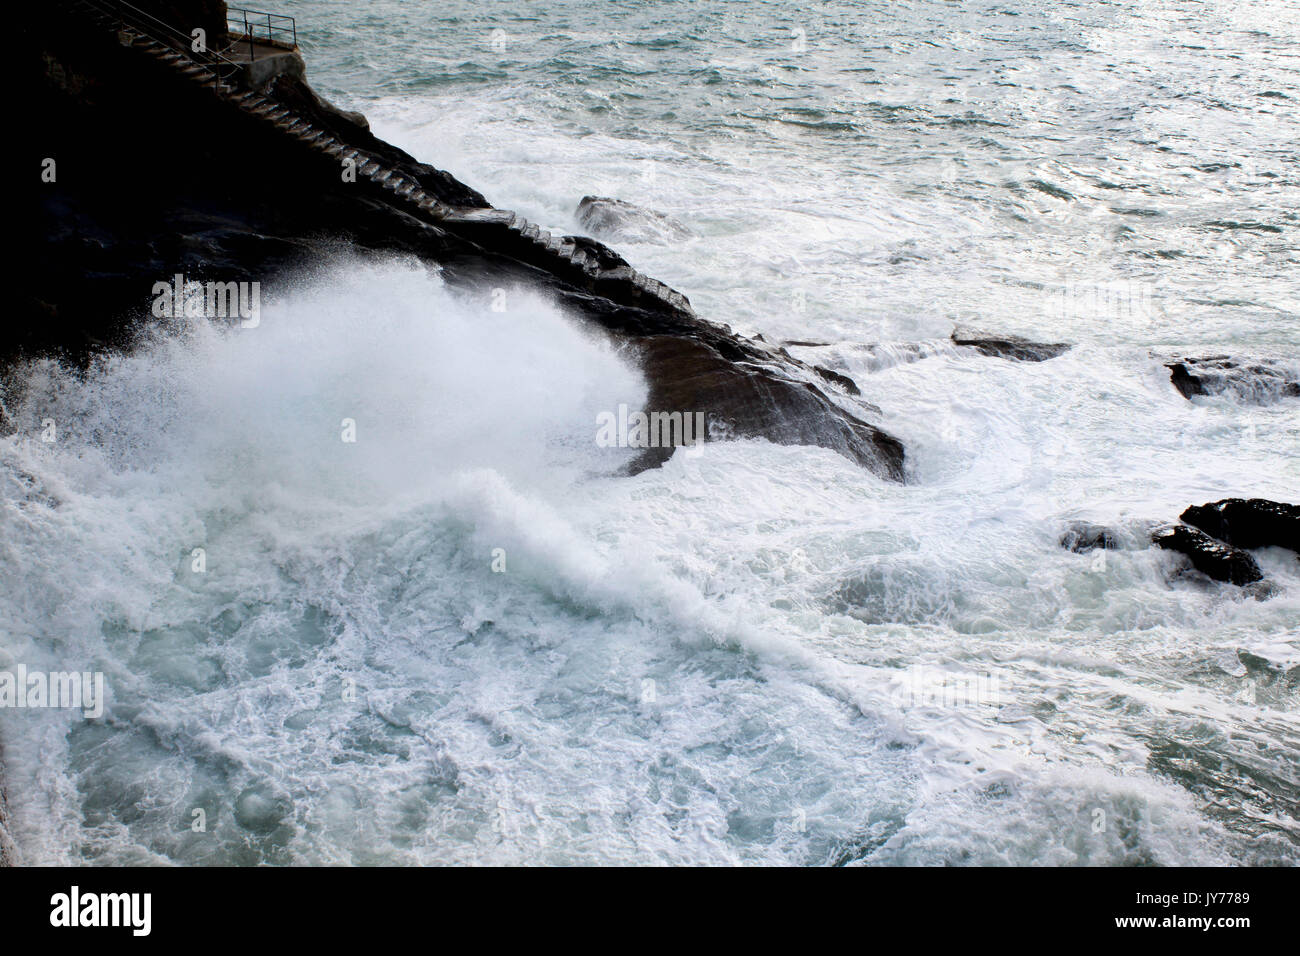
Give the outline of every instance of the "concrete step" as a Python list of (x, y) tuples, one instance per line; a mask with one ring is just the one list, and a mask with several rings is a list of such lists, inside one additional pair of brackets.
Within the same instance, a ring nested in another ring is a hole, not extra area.
[(592, 273), (599, 271), (598, 262), (582, 250), (574, 249), (569, 257), (571, 262), (577, 265), (585, 272)]
[(445, 218), (451, 222), (461, 222), (473, 224), (491, 224), (514, 230), (517, 224), (523, 222), (515, 214), (507, 210), (488, 208), (453, 207), (447, 210)]

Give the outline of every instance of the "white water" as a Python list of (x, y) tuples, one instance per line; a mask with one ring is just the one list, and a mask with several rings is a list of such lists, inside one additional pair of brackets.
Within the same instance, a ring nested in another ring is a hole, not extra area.
[[(1202, 63), (1174, 59), (1139, 18), (1109, 25), (1126, 54), (1112, 70), (1052, 40), (1016, 87), (983, 88), (984, 66), (936, 80), (916, 44), (831, 51), (782, 84), (762, 79), (751, 60), (781, 56), (788, 32), (675, 48), (632, 36), (607, 49), (623, 20), (514, 26), (502, 14), (436, 21), (439, 40), (357, 69), (342, 38), (314, 50), (312, 81), (367, 111), (378, 133), (482, 189), (491, 200), (566, 232), (583, 193), (610, 193), (675, 214), (701, 235), (682, 246), (619, 246), (635, 264), (684, 290), (704, 315), (765, 336), (836, 343), (798, 352), (851, 374), (909, 450), (910, 484), (885, 484), (828, 451), (725, 443), (628, 480), (593, 442), (597, 412), (643, 401), (638, 373), (543, 302), (513, 296), (507, 313), (449, 295), (422, 265), (338, 260), (265, 304), (260, 328), (161, 338), (82, 377), (38, 365), (4, 399), (18, 430), (1, 440), (0, 664), (105, 670), (111, 707), (99, 724), (57, 712), (0, 713), (16, 837), (27, 862), (448, 862), (1297, 863), (1300, 731), (1293, 669), (1300, 663), (1300, 572), (1286, 551), (1258, 554), (1278, 592), (1264, 601), (1231, 587), (1171, 577), (1175, 558), (1142, 544), (1142, 525), (1226, 494), (1300, 500), (1300, 436), (1292, 406), (1182, 399), (1160, 362), (1168, 352), (1219, 350), (1297, 358), (1293, 232), (1205, 229), (1210, 218), (1279, 221), (1294, 190), (1294, 118), (1274, 102), (1222, 117), (1150, 87), (1205, 75)], [(956, 320), (1077, 345), (1050, 363), (1014, 363), (968, 354), (942, 343)], [(1013, 123), (1000, 145), (951, 125), (891, 127), (873, 109), (943, 102), (926, 91), (956, 81), (968, 111)], [(1159, 308), (1141, 313), (1058, 296), (1063, 284), (1146, 283)], [(786, 121), (826, 84), (843, 86), (851, 132), (809, 132)], [(1131, 547), (1097, 558), (1060, 549), (1062, 527), (1077, 517), (1119, 527)], [(998, 694), (954, 707), (907, 691), (921, 677), (977, 675)], [(1215, 74), (1221, 83), (1295, 91), (1262, 53), (1248, 64), (1267, 81)], [(862, 92), (848, 68), (888, 61), (895, 86)], [(1257, 166), (1196, 179), (1184, 167), (1245, 152)], [(497, 22), (519, 40), (499, 66), (481, 42)], [(965, 50), (992, 29), (985, 11), (948, 39)], [(1062, 128), (1115, 157), (1063, 156)], [(1099, 100), (1062, 105), (1058, 70)], [(306, 3), (295, 13), (344, 30), (344, 14)], [(1106, 125), (1121, 107), (1144, 115), (1124, 137)], [(934, 164), (954, 138), (969, 149), (955, 169)], [(712, 54), (736, 59), (715, 78), (694, 72)], [(1022, 184), (1035, 177), (1069, 191), (1069, 204)], [(1162, 206), (1166, 220), (1112, 212), (1138, 203)], [(1179, 248), (1181, 259), (1135, 257), (1137, 251)], [(607, 55), (634, 78), (601, 77)], [(932, 27), (936, 7), (901, 4)], [(207, 572), (191, 572), (192, 548), (206, 549)], [(357, 442), (340, 441), (342, 419), (356, 420)], [(208, 813), (207, 833), (191, 832), (194, 808)], [(39, 439), (46, 417), (60, 428), (55, 444)], [(1116, 201), (1111, 178), (1139, 196)]]
[[(1013, 417), (973, 406), (950, 446), (916, 440), (917, 484), (888, 486), (831, 453), (752, 442), (718, 446), (634, 479), (592, 477), (595, 412), (641, 397), (637, 375), (541, 303), (502, 315), (456, 302), (420, 266), (348, 264), (266, 306), (261, 328), (165, 339), (79, 379), (42, 366), (10, 409), (21, 431), (4, 442), (7, 649), (16, 661), (107, 671), (111, 707), (100, 725), (54, 713), (5, 716), (16, 824), (26, 860), (249, 862), (623, 860), (818, 862), (866, 852), (883, 861), (1179, 862), (1285, 858), (1286, 844), (1265, 835), (1246, 848), (1198, 810), (1185, 791), (1148, 773), (1149, 745), (1172, 737), (1222, 749), (1221, 727), (1265, 749), (1229, 747), (1258, 774), (1285, 774), (1294, 735), (1282, 697), (1234, 701), (1246, 678), (1232, 654), (1240, 646), (1274, 658), (1291, 652), (1279, 635), (1295, 615), (1296, 576), (1280, 557), (1269, 568), (1289, 589), (1266, 603), (1166, 581), (1157, 551), (1115, 552), (1103, 571), (1054, 545), (1063, 513), (1157, 513), (1165, 496), (1196, 497), (1195, 481), (1170, 492), (1133, 479), (1109, 510), (1068, 507), (1095, 480), (1039, 469)], [(953, 708), (908, 699), (899, 680), (916, 664), (998, 676), (1001, 701)], [(1137, 375), (1128, 391), (1157, 409), (1164, 386)], [(1031, 393), (1050, 366), (1006, 366)], [(64, 424), (54, 445), (37, 438), (45, 416)], [(194, 807), (210, 814), (210, 833), (188, 833)], [(985, 360), (952, 361), (995, 385)], [(191, 573), (190, 548), (206, 548), (207, 573)], [(357, 443), (340, 441), (342, 418), (357, 421)], [(489, 570), (496, 547), (506, 549), (507, 573)], [(1110, 827), (1092, 834), (1098, 808)]]

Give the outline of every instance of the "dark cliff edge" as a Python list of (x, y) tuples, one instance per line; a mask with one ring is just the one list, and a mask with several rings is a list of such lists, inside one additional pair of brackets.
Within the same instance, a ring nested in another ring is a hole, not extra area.
[[(22, 77), (20, 157), (33, 185), (22, 190), (17, 234), (21, 236), (18, 314), (0, 339), (0, 363), (49, 354), (77, 363), (104, 349), (127, 347), (149, 312), (152, 285), (179, 273), (194, 281), (261, 281), (264, 296), (344, 249), (354, 253), (400, 253), (438, 264), (451, 290), (486, 302), (492, 288), (520, 284), (539, 289), (636, 356), (650, 385), (647, 411), (703, 411), (714, 435), (829, 447), (890, 481), (904, 480), (904, 447), (874, 424), (880, 412), (789, 354), (696, 316), (682, 296), (633, 272), (616, 253), (586, 237), (549, 237), (523, 222), (509, 229), (483, 196), (453, 177), (374, 137), (361, 116), (336, 109), (312, 92), (300, 64), (261, 85), (258, 99), (303, 120), (317, 148), (187, 77), (140, 48), (142, 44), (84, 15), (88, 5), (56, 1), (20, 16), (18, 62)], [(187, 31), (189, 22), (211, 23), (224, 5), (208, 0), (160, 0), (150, 7)], [(357, 150), (396, 175), (387, 189), (363, 176), (346, 183), (340, 173), (339, 149)], [(469, 215), (425, 215), (390, 189), (398, 181), (441, 208)], [(661, 464), (673, 449), (648, 449), (632, 470)], [(37, 180), (47, 158), (57, 162), (55, 182)], [(332, 142), (335, 157), (319, 148)]]

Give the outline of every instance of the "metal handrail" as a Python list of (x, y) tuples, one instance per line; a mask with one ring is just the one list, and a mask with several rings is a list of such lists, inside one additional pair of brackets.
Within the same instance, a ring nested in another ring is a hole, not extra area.
[(120, 24), (136, 30), (156, 41), (173, 47), (177, 47), (197, 65), (211, 74), (218, 85), (222, 86), (242, 69), (239, 64), (208, 48), (201, 52), (193, 49), (192, 36), (179, 30), (145, 11), (123, 0), (81, 0), (86, 4), (116, 18)]
[(290, 49), (297, 49), (295, 17), (228, 6), (226, 22), (227, 31), (236, 43), (245, 40), (249, 43), (250, 57), (254, 56), (253, 44), (255, 40), (270, 45)]

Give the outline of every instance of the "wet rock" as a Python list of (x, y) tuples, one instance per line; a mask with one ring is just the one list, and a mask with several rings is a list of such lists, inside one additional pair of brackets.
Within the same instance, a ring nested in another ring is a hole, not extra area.
[[(865, 419), (869, 407), (863, 405), (861, 417), (834, 403), (813, 380), (795, 374), (797, 365), (779, 375), (763, 361), (761, 347), (753, 342), (659, 335), (638, 339), (636, 345), (650, 386), (649, 408), (704, 413), (710, 438), (765, 438), (776, 443), (816, 445), (836, 451), (883, 478), (904, 481), (904, 449), (901, 443)], [(631, 471), (636, 472), (663, 463), (674, 453), (672, 448), (649, 448), (638, 458)]]
[(813, 366), (813, 371), (825, 380), (839, 386), (852, 395), (857, 396), (861, 394), (860, 389), (850, 377), (821, 366)]
[(1075, 553), (1084, 553), (1099, 549), (1115, 550), (1120, 547), (1119, 536), (1112, 530), (1104, 527), (1083, 522), (1075, 522), (1070, 525), (1060, 539), (1060, 546)]
[(1241, 360), (1225, 355), (1194, 358), (1187, 357), (1164, 364), (1170, 371), (1172, 384), (1188, 401), (1195, 396), (1224, 394), (1250, 404), (1268, 404), (1284, 399), (1300, 397), (1300, 369), (1276, 359)]
[(951, 339), (957, 345), (975, 348), (985, 355), (1019, 361), (1041, 362), (1060, 356), (1073, 346), (1068, 343), (1038, 343), (1014, 335), (995, 335), (974, 330), (957, 328), (952, 332)]
[(1158, 530), (1153, 536), (1154, 543), (1163, 549), (1178, 552), (1188, 557), (1193, 567), (1215, 580), (1242, 586), (1261, 580), (1264, 576), (1255, 560), (1249, 553), (1216, 540), (1203, 531), (1185, 524), (1179, 524)]
[(693, 238), (694, 233), (683, 224), (669, 216), (619, 199), (604, 197), (584, 196), (574, 213), (582, 225), (597, 235), (614, 240), (637, 242), (665, 243)]
[(1234, 547), (1248, 549), (1277, 546), (1300, 552), (1300, 506), (1263, 499), (1229, 498), (1186, 509), (1180, 516), (1182, 521)]

